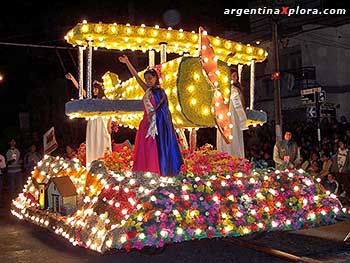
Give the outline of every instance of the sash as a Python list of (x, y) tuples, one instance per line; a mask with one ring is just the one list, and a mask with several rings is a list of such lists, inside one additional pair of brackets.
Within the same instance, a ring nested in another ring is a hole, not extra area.
[(240, 98), (240, 95), (237, 87), (233, 86), (231, 89), (231, 99), (232, 105), (235, 110), (237, 113), (239, 121), (239, 125), (241, 130), (246, 130), (248, 129), (247, 124), (247, 117), (242, 105)]
[[(151, 88), (148, 88), (145, 94), (143, 101), (144, 101), (145, 109), (148, 115), (155, 110), (151, 102), (151, 98), (152, 94)], [(157, 136), (158, 134), (156, 123), (156, 114), (153, 114), (151, 121), (149, 124), (149, 127), (146, 136), (147, 139), (150, 135), (154, 140), (156, 134)]]

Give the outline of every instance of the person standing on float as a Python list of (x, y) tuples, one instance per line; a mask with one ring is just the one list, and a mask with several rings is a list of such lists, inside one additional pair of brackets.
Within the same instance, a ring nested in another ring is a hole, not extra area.
[[(111, 138), (111, 118), (105, 118), (101, 116), (95, 117), (97, 118), (89, 119), (87, 123), (86, 134), (86, 163), (88, 167), (93, 161), (98, 159), (104, 157), (105, 153), (109, 153), (112, 151)], [(98, 82), (99, 81), (94, 81), (92, 96), (93, 99), (105, 99), (103, 84)], [(79, 85), (75, 78), (69, 73), (64, 76), (68, 79), (71, 80), (74, 86), (79, 90)], [(86, 97), (86, 92), (83, 88), (83, 97)]]
[(176, 176), (180, 171), (181, 166), (183, 162), (175, 131), (172, 120), (171, 114), (168, 107), (168, 100), (165, 92), (160, 86), (159, 81), (159, 77), (155, 69), (147, 69), (144, 74), (145, 83), (138, 75), (137, 72), (126, 55), (119, 57), (119, 61), (126, 64), (131, 73), (145, 92), (143, 99), (144, 115), (139, 127), (136, 137), (134, 151), (135, 158), (133, 168), (133, 172), (149, 172), (158, 174), (162, 176)]
[[(245, 109), (245, 102), (243, 94), (243, 89), (242, 85), (238, 82), (238, 73), (235, 67), (234, 69), (233, 67), (231, 75), (231, 86), (229, 107), (230, 117), (230, 122), (232, 125), (231, 129), (232, 141), (230, 144), (227, 144), (218, 130), (217, 133), (217, 150), (222, 152), (226, 152), (230, 155), (241, 158), (245, 157), (244, 145), (243, 130), (247, 130), (248, 128), (246, 124), (247, 120)], [(227, 62), (229, 58), (235, 56), (235, 53), (229, 53), (225, 59), (225, 62)]]

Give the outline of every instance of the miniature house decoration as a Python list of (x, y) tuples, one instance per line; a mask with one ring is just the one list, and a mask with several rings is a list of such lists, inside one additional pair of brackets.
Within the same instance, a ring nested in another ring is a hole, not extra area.
[(61, 177), (56, 177), (51, 179), (48, 185), (47, 192), (48, 204), (48, 208), (63, 215), (67, 215), (72, 213), (76, 211), (77, 207), (77, 197), (76, 188), (72, 182), (69, 176), (65, 176)]

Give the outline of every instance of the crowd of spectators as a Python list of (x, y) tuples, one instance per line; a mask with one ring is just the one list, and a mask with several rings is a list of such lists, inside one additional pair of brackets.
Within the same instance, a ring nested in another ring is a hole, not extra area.
[[(284, 130), (292, 132), (292, 140), (298, 144), (298, 157), (294, 168), (301, 168), (309, 173), (315, 178), (319, 178), (326, 189), (335, 194), (350, 198), (350, 152), (348, 148), (350, 145), (350, 124), (343, 115), (338, 122), (335, 118), (323, 118), (320, 123), (321, 141), (318, 141), (317, 132), (317, 123), (314, 121), (296, 121), (284, 124)], [(258, 168), (267, 167), (276, 167), (273, 158), (273, 150), (275, 143), (275, 128), (274, 123), (266, 123), (265, 125), (255, 128), (250, 128), (245, 135), (245, 140), (246, 158), (254, 162)]]
[[(323, 118), (320, 125), (321, 133), (321, 142), (318, 142), (317, 133), (317, 125), (315, 121), (301, 121), (285, 122), (282, 129), (291, 131), (292, 135), (292, 140), (298, 144), (298, 159), (294, 168), (302, 168), (316, 178), (320, 178), (324, 186), (332, 192), (339, 195), (343, 194), (350, 198), (350, 152), (348, 148), (350, 145), (350, 124), (343, 115), (338, 122), (335, 118)], [(9, 140), (9, 148), (2, 156), (0, 153), (0, 179), (1, 173), (7, 172), (10, 191), (14, 193), (22, 187), (23, 183), (23, 179), (28, 177), (33, 168), (43, 155), (41, 150), (38, 151), (35, 144), (30, 145), (28, 148), (19, 150), (14, 139)], [(260, 168), (267, 167), (275, 167), (275, 163), (273, 160), (273, 151), (275, 143), (275, 126), (273, 122), (268, 122), (262, 126), (256, 127), (251, 127), (244, 132), (245, 153), (245, 157), (254, 163), (256, 167)], [(198, 146), (201, 146), (201, 141), (207, 143), (215, 140), (215, 131), (212, 129), (201, 129), (198, 133)], [(77, 151), (74, 147), (68, 145), (61, 149), (60, 155), (68, 159), (72, 158)], [(0, 184), (0, 193), (3, 187), (3, 175)], [(79, 145), (79, 141), (75, 144)]]

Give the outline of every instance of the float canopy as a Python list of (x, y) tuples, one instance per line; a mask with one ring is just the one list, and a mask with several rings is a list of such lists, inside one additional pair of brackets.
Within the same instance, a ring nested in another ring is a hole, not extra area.
[[(95, 47), (117, 50), (121, 50), (143, 51), (152, 50), (160, 51), (162, 42), (166, 44), (168, 53), (176, 53), (181, 55), (185, 53), (192, 55), (198, 55), (199, 51), (198, 46), (199, 35), (195, 31), (189, 32), (181, 30), (175, 30), (171, 28), (163, 29), (158, 26), (150, 27), (144, 25), (138, 26), (114, 24), (92, 23), (86, 23), (84, 22), (78, 24), (68, 32), (65, 38), (71, 45), (86, 46), (88, 41), (92, 41), (92, 46)], [(267, 56), (267, 52), (261, 48), (243, 44), (218, 37), (208, 36), (216, 55), (219, 60), (224, 60), (227, 55), (232, 52), (236, 52), (235, 56), (229, 59), (228, 63), (235, 64), (250, 64), (251, 61), (260, 62), (264, 61)]]

